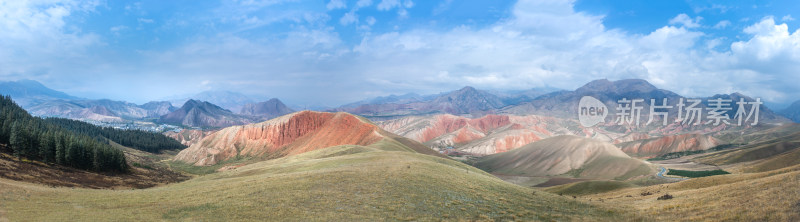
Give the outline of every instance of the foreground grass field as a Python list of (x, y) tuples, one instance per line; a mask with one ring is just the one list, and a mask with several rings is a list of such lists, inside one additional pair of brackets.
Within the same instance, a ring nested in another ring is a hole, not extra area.
[(247, 220), (432, 220), (444, 219), (491, 220), (633, 220), (632, 214), (611, 206), (601, 207), (578, 200), (507, 183), (473, 167), (454, 161), (407, 151), (385, 151), (381, 147), (337, 146), (289, 157), (256, 163), (231, 170), (198, 177), (185, 182), (141, 190), (106, 190), (55, 188), (7, 180), (0, 180), (0, 217), (5, 217), (12, 221), (144, 221), (167, 220), (212, 221)]
[[(667, 184), (644, 187), (624, 189), (581, 197), (589, 200), (599, 201), (608, 206), (631, 208), (638, 212), (640, 216), (661, 221), (700, 221), (704, 220), (723, 221), (800, 221), (800, 166), (793, 166), (781, 169), (765, 172), (721, 175), (692, 179), (672, 184)], [(674, 199), (664, 200), (658, 200), (656, 198), (666, 194), (672, 195)]]

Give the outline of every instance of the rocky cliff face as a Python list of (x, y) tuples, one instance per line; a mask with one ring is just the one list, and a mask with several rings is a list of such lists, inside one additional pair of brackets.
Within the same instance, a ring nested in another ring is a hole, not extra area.
[(216, 131), (206, 131), (194, 129), (184, 129), (178, 132), (170, 131), (163, 133), (167, 136), (176, 140), (189, 147), (198, 142), (204, 137)]
[(683, 134), (681, 135), (673, 135), (624, 143), (617, 144), (622, 150), (624, 152), (632, 156), (637, 156), (649, 158), (668, 153), (688, 151), (703, 150), (711, 148), (720, 144), (720, 141), (710, 136), (699, 134)]
[(333, 146), (350, 144), (355, 145), (370, 145), (387, 137), (385, 132), (377, 127), (353, 115), (344, 113), (330, 113), (306, 111), (283, 116), (261, 123), (239, 126), (228, 127), (207, 136), (197, 143), (179, 153), (174, 160), (200, 165), (211, 165), (238, 156), (259, 156), (278, 157), (296, 154)]

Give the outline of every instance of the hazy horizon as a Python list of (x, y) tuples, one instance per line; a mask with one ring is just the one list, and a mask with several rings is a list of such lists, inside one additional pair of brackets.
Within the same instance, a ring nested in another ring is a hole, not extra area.
[(481, 2), (390, 0), (327, 0), (323, 2), (267, 1), (144, 1), (134, 2), (53, 0), (0, 2), (0, 47), (7, 49), (0, 52), (0, 80), (9, 81), (24, 79), (36, 80), (50, 88), (76, 96), (94, 99), (103, 98), (141, 103), (211, 90), (237, 92), (259, 99), (278, 98), (290, 104), (336, 106), (374, 97), (412, 93), (423, 95), (451, 91), (466, 86), (487, 90), (522, 90), (539, 87), (549, 87), (572, 90), (596, 79), (643, 79), (658, 87), (692, 98), (737, 92), (761, 98), (779, 109), (800, 98), (800, 91), (794, 82), (800, 75), (800, 36), (794, 13), (800, 7), (787, 1), (776, 1), (714, 4), (695, 2), (624, 3), (579, 1), (503, 1)]

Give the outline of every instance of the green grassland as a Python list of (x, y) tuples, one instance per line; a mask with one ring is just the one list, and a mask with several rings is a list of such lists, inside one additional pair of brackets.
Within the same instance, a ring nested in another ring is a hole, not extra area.
[(698, 171), (680, 170), (674, 169), (670, 169), (667, 174), (668, 175), (672, 175), (685, 177), (694, 178), (704, 177), (718, 175), (730, 174), (729, 172), (722, 170), (717, 169), (719, 170)]
[(371, 147), (347, 145), (328, 148), (288, 157), (254, 163), (231, 170), (203, 175), (184, 182), (146, 189), (132, 190), (110, 190), (54, 188), (8, 180), (0, 180), (0, 218), (5, 217), (12, 221), (142, 221), (175, 220), (201, 221), (324, 220), (350, 221), (355, 220), (566, 220), (634, 220), (631, 213), (612, 207), (599, 207), (582, 201), (507, 183), (471, 166), (452, 160), (406, 151), (387, 151), (380, 148), (385, 145), (391, 150), (403, 147), (396, 144), (383, 144)]

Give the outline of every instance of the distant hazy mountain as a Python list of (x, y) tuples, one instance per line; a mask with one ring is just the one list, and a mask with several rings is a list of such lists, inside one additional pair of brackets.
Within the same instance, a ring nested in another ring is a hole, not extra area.
[(533, 88), (526, 90), (521, 90), (499, 91), (487, 91), (496, 95), (502, 99), (504, 103), (511, 105), (515, 105), (520, 103), (529, 101), (533, 100), (538, 97), (552, 92), (561, 91), (560, 89), (549, 87), (543, 87), (539, 88)]
[(246, 104), (241, 110), (239, 114), (254, 116), (256, 116), (263, 120), (265, 120), (280, 116), (294, 112), (295, 111), (288, 107), (277, 98), (273, 98), (263, 102)]
[(421, 115), (441, 113), (445, 113), (459, 115), (474, 115), (481, 116), (503, 107), (506, 105), (501, 98), (491, 93), (467, 86), (461, 89), (447, 93), (441, 94), (431, 99), (427, 99), (423, 97), (416, 102), (407, 102), (411, 98), (397, 101), (407, 101), (402, 103), (391, 103), (393, 102), (360, 105), (356, 107), (341, 107), (334, 110), (348, 112), (365, 116), (375, 119), (389, 118), (413, 115)]
[(139, 106), (147, 111), (147, 117), (159, 117), (167, 114), (179, 108), (172, 106), (171, 102), (165, 101), (152, 101)]
[(20, 80), (18, 81), (10, 81), (0, 82), (0, 94), (5, 95), (10, 95), (18, 105), (26, 109), (32, 106), (46, 101), (59, 99), (68, 100), (81, 99), (62, 92), (51, 89), (34, 80)]
[(168, 124), (188, 126), (190, 127), (213, 128), (248, 124), (255, 121), (249, 117), (236, 114), (211, 103), (204, 101), (192, 100), (188, 100), (182, 107), (161, 117), (158, 122)]
[(435, 95), (431, 95), (421, 96), (415, 93), (409, 93), (401, 95), (394, 95), (394, 94), (387, 96), (381, 96), (352, 103), (344, 105), (340, 107), (347, 108), (354, 108), (362, 105), (373, 104), (385, 104), (389, 103), (402, 104), (417, 102), (429, 101), (437, 97)]
[(236, 92), (226, 91), (204, 91), (194, 95), (187, 98), (172, 100), (169, 101), (174, 105), (183, 104), (191, 99), (196, 100), (202, 101), (206, 101), (219, 106), (223, 108), (233, 112), (240, 111), (244, 105), (251, 103), (255, 103), (255, 101), (249, 97), (240, 93)]
[(431, 102), (432, 107), (428, 108), (453, 114), (467, 114), (475, 112), (486, 112), (504, 107), (506, 104), (496, 95), (467, 86), (461, 89), (444, 95), (437, 98)]
[(39, 116), (58, 117), (74, 119), (106, 121), (136, 120), (146, 118), (156, 118), (176, 109), (167, 102), (151, 102), (140, 106), (132, 103), (121, 101), (115, 101), (106, 99), (96, 100), (62, 100), (49, 100), (28, 108), (28, 110), (31, 114)]
[[(676, 117), (678, 108), (674, 108), (681, 98), (684, 98), (684, 104), (688, 103), (687, 98), (667, 90), (659, 89), (648, 82), (640, 79), (632, 79), (613, 81), (603, 79), (592, 81), (573, 91), (561, 91), (549, 93), (538, 97), (532, 101), (506, 107), (497, 113), (524, 115), (530, 114), (568, 118), (577, 118), (578, 101), (584, 96), (592, 96), (606, 104), (609, 110), (609, 121), (615, 118), (614, 114), (619, 100), (626, 98), (630, 100), (635, 99), (643, 99), (640, 123), (643, 124), (649, 119), (650, 99), (656, 99), (656, 105), (662, 105), (662, 99), (666, 98), (673, 108), (668, 110), (670, 118)], [(722, 94), (704, 98), (698, 98), (703, 102), (698, 106), (704, 108), (708, 106), (708, 100), (716, 98), (733, 99), (731, 105), (735, 109), (728, 112), (730, 118), (734, 118), (736, 106), (735, 102), (744, 97), (748, 101), (754, 101), (754, 99), (738, 93)], [(760, 105), (760, 122), (787, 122), (788, 120), (776, 114), (765, 106)]]
[(800, 100), (798, 100), (790, 105), (790, 106), (780, 112), (782, 115), (792, 120), (792, 121), (800, 123)]

